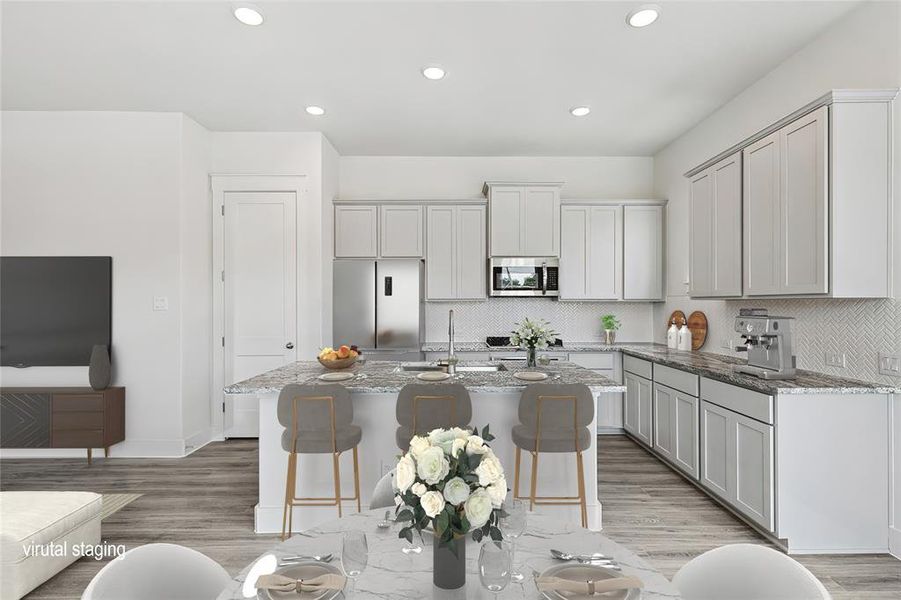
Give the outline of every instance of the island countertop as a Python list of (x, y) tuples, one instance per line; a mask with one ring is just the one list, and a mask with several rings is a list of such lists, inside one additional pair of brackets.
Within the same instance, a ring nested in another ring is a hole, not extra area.
[[(396, 393), (407, 383), (427, 383), (416, 378), (417, 372), (401, 370), (404, 363), (393, 361), (367, 361), (362, 364), (357, 364), (347, 370), (355, 374), (354, 379), (338, 382), (354, 393)], [(278, 393), (287, 384), (324, 383), (316, 378), (330, 371), (315, 361), (298, 361), (226, 387), (224, 391), (228, 394), (261, 394)], [(625, 386), (597, 373), (570, 362), (562, 361), (549, 366), (533, 369), (547, 372), (550, 377), (540, 383), (559, 384), (584, 383), (595, 393), (620, 393), (625, 391)], [(523, 389), (529, 384), (512, 376), (521, 367), (509, 365), (510, 370), (470, 372), (460, 372), (444, 382), (462, 383), (470, 392), (509, 392)], [(495, 363), (459, 362), (458, 367), (469, 365), (483, 365)]]

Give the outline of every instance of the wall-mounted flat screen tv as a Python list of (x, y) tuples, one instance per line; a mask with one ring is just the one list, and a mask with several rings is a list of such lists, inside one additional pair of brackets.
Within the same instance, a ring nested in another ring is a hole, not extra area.
[(17, 367), (40, 366), (81, 366), (89, 364), (93, 345), (100, 344), (111, 346), (111, 293), (112, 257), (0, 257), (0, 365)]

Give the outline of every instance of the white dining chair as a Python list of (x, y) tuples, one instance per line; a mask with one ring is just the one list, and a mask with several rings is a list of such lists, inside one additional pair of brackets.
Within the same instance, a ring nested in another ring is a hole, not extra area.
[(396, 491), (394, 485), (394, 470), (392, 470), (383, 476), (377, 483), (372, 494), (370, 504), (370, 509), (390, 508), (395, 506), (394, 498)]
[(819, 580), (802, 565), (785, 554), (765, 546), (754, 544), (732, 544), (713, 549), (691, 560), (676, 573), (673, 582), (684, 600), (831, 600), (831, 596)]
[(163, 598), (171, 600), (215, 600), (232, 579), (222, 566), (200, 552), (178, 545), (163, 543), (156, 543), (140, 546), (126, 552), (110, 562), (98, 572), (82, 594), (82, 600), (159, 600)]

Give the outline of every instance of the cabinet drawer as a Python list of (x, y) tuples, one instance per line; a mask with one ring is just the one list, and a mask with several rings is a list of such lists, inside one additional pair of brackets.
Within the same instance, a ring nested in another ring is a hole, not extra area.
[(571, 362), (588, 369), (610, 370), (614, 370), (615, 358), (614, 353), (571, 353), (570, 358)]
[(103, 396), (100, 394), (54, 394), (52, 400), (52, 412), (77, 411), (103, 411)]
[(774, 423), (774, 416), (773, 400), (771, 396), (714, 380), (701, 377), (701, 397), (705, 400), (746, 416), (771, 425)]
[(54, 432), (65, 430), (103, 430), (104, 413), (99, 411), (59, 411), (53, 416), (52, 423), (52, 428)]
[(623, 355), (623, 369), (627, 371), (648, 379), (652, 379), (652, 363), (648, 361), (627, 355)]
[(666, 386), (696, 397), (699, 395), (699, 379), (698, 375), (676, 369), (655, 363), (653, 367), (653, 378), (655, 382), (662, 384)]
[(103, 446), (103, 430), (54, 430), (52, 433), (52, 447), (59, 448), (94, 448)]

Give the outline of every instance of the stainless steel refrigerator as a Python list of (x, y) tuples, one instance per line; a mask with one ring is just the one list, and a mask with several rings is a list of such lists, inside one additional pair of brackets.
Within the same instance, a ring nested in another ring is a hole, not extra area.
[(370, 260), (340, 259), (334, 261), (333, 274), (333, 345), (356, 344), (368, 358), (379, 360), (420, 360), (423, 340), (424, 318), (423, 291), (423, 262), (417, 259)]

